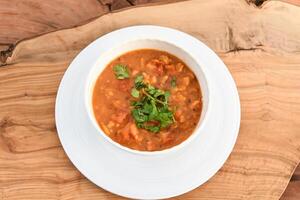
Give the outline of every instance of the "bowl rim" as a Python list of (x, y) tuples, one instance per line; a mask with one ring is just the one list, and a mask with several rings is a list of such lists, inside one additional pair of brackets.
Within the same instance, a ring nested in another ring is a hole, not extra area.
[[(205, 113), (203, 110), (204, 106), (202, 108), (199, 119), (197, 123), (198, 123), (193, 132), (189, 137), (180, 143), (176, 145), (166, 149), (153, 151), (144, 151), (132, 149), (121, 144), (115, 141), (105, 134), (95, 118), (94, 110), (92, 104), (92, 98), (95, 84), (91, 86), (91, 82), (95, 79), (96, 81), (103, 71), (107, 66), (103, 67), (93, 79), (93, 73), (96, 67), (97, 69), (97, 64), (101, 58), (99, 57), (94, 64), (90, 69), (85, 83), (85, 106), (88, 116), (89, 120), (92, 122), (93, 126), (101, 136), (113, 146), (132, 154), (148, 156), (159, 155), (163, 155), (175, 152), (187, 146), (202, 132), (202, 130), (206, 123), (208, 116), (210, 112), (210, 100), (211, 98), (210, 85), (204, 70), (202, 69), (203, 64), (196, 59), (195, 59), (193, 55), (189, 53), (187, 49), (180, 47), (174, 43), (163, 39), (164, 38), (157, 39), (157, 37), (153, 38), (150, 37), (146, 38), (137, 38), (129, 40), (125, 43), (119, 44), (116, 46), (107, 49), (104, 53), (109, 53), (110, 49), (118, 48), (121, 46), (131, 42), (135, 42), (141, 40), (153, 40), (161, 42), (166, 43), (178, 49), (188, 55), (196, 64), (200, 69), (203, 76), (203, 80), (207, 88), (205, 92), (207, 97)], [(131, 51), (142, 49), (152, 49), (157, 50), (164, 51), (172, 55), (174, 55), (166, 50), (144, 47), (146, 48), (138, 48), (128, 51), (124, 52), (119, 55), (114, 56), (109, 62), (118, 57), (127, 53)], [(200, 76), (191, 67), (187, 65), (196, 77), (197, 80), (200, 87), (202, 102), (203, 104), (203, 95), (204, 91), (198, 77)], [(121, 31), (125, 29), (138, 27), (140, 28), (142, 26), (130, 26), (128, 27), (119, 29), (106, 34), (101, 37), (113, 35), (116, 32)], [(147, 28), (152, 27), (162, 29), (167, 29), (164, 27), (148, 25)], [(177, 31), (184, 34), (185, 37), (180, 38), (183, 39), (187, 36), (193, 37), (186, 33), (176, 30)], [(177, 56), (181, 61), (182, 59), (176, 55), (173, 56)]]

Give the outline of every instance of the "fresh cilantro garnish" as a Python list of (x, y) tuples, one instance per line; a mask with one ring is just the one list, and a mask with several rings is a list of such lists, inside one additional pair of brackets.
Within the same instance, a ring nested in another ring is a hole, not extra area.
[(159, 132), (160, 131), (160, 127), (158, 126), (147, 126), (143, 127), (147, 130), (148, 130), (152, 132)]
[(139, 75), (135, 78), (134, 85), (135, 83), (135, 88), (138, 89), (140, 89), (144, 87), (145, 85), (143, 82), (143, 77), (144, 79), (143, 75)]
[(118, 64), (114, 66), (113, 69), (114, 72), (117, 79), (124, 79), (129, 78), (129, 72), (128, 68), (124, 65), (120, 64)]
[(132, 88), (131, 93), (132, 96), (136, 98), (140, 97), (139, 96), (139, 92), (136, 88)]
[(143, 128), (152, 132), (159, 132), (161, 128), (166, 128), (176, 121), (174, 119), (173, 113), (170, 109), (168, 105), (168, 100), (170, 95), (170, 91), (164, 91), (153, 86), (149, 84), (145, 84), (143, 81), (143, 75), (138, 75), (135, 80), (135, 86), (132, 90), (131, 95), (137, 98), (140, 97), (139, 101), (132, 102), (133, 109), (132, 110), (132, 115), (136, 123), (138, 128)]
[(176, 87), (176, 77), (174, 75), (171, 80), (171, 87), (174, 87), (172, 88)]

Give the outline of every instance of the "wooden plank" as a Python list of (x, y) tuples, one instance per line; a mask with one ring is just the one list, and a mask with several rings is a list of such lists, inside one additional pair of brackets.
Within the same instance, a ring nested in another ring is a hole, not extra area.
[(9, 47), (9, 45), (7, 44), (0, 44), (0, 52), (3, 51), (7, 50)]
[(100, 16), (108, 12), (108, 9), (96, 0), (87, 0), (83, 1), (71, 0), (53, 0), (49, 1), (31, 0), (22, 1), (18, 0), (0, 0), (0, 14), (1, 18), (0, 29), (0, 43), (14, 43), (25, 38), (28, 38), (52, 31), (75, 26), (85, 23), (93, 18)]
[[(2, 0), (0, 3), (0, 14), (1, 18), (0, 31), (0, 43), (9, 43), (13, 44), (23, 39), (32, 37), (56, 30), (80, 25), (94, 18), (102, 15), (110, 10), (116, 10), (134, 5), (140, 5), (148, 3), (170, 3), (180, 1), (178, 0), (88, 0), (81, 2), (74, 0), (66, 0), (62, 1), (58, 0), (49, 1), (29, 0), (25, 1), (13, 0)], [(300, 0), (282, 0), (295, 5), (300, 5)], [(246, 1), (255, 3), (259, 5), (265, 0), (246, 0)], [(14, 26), (14, 30), (10, 28)]]
[[(198, 37), (216, 51), (226, 63), (236, 82), (240, 93), (242, 109), (242, 123), (239, 137), (233, 153), (222, 169), (207, 183), (193, 191), (176, 199), (278, 199), (286, 186), (292, 173), (300, 158), (299, 151), (300, 138), (299, 134), (300, 126), (300, 87), (299, 83), (300, 73), (300, 41), (299, 18), (300, 8), (276, 1), (264, 2), (262, 9), (251, 6), (241, 1), (195, 1), (185, 2), (161, 6), (138, 8), (115, 13), (74, 29), (59, 31), (19, 43), (7, 61), (7, 66), (0, 68), (0, 198), (5, 199), (119, 199), (118, 197), (100, 189), (88, 181), (74, 168), (65, 155), (58, 141), (54, 121), (54, 101), (59, 81), (72, 58), (84, 47), (96, 38), (110, 31), (129, 25), (151, 23), (180, 29)], [(279, 12), (284, 10), (289, 12)]]

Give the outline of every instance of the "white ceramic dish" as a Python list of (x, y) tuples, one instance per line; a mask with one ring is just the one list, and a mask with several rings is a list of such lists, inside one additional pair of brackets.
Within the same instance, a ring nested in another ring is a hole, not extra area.
[[(113, 193), (130, 198), (143, 199), (158, 199), (176, 196), (192, 190), (205, 182), (221, 168), (232, 150), (238, 134), (240, 119), (240, 106), (238, 94), (235, 84), (227, 68), (214, 52), (198, 40), (182, 32), (172, 29), (155, 26), (134, 26), (112, 32), (96, 40), (78, 54), (70, 65), (61, 82), (57, 96), (55, 116), (58, 133), (62, 144), (68, 156), (73, 163), (86, 177), (97, 185)], [(137, 152), (121, 146), (113, 142), (101, 132), (93, 117), (90, 107), (90, 96), (95, 78), (107, 63), (118, 55), (137, 48), (154, 48), (163, 49), (183, 59), (192, 69), (200, 82), (204, 100), (204, 110), (196, 133), (191, 136), (187, 141), (171, 149), (154, 153)]]
[[(192, 55), (191, 55), (185, 50), (176, 45), (163, 40), (155, 39), (149, 39), (141, 37), (137, 38), (130, 39), (125, 42), (122, 41), (111, 48), (107, 48), (107, 51), (103, 53), (96, 63), (91, 69), (87, 79), (87, 83), (85, 91), (86, 111), (87, 109), (90, 120), (94, 126), (103, 137), (109, 142), (121, 149), (128, 151), (132, 153), (144, 155), (160, 155), (169, 153), (173, 151), (179, 150), (183, 148), (196, 138), (198, 134), (201, 134), (206, 123), (207, 115), (209, 115), (209, 101), (210, 97), (209, 86), (208, 82), (206, 78), (206, 71), (200, 65)], [(174, 147), (161, 151), (157, 151), (151, 152), (134, 150), (123, 146), (115, 142), (106, 135), (101, 129), (97, 123), (94, 116), (92, 105), (92, 96), (95, 83), (98, 77), (107, 65), (115, 58), (127, 52), (139, 49), (155, 49), (159, 50), (166, 51), (178, 57), (191, 68), (199, 81), (201, 87), (203, 106), (200, 119), (196, 128), (193, 134), (186, 140), (180, 144)]]

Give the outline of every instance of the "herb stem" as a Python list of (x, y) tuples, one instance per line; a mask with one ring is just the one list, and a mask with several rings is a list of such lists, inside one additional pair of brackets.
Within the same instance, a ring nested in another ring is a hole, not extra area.
[(174, 115), (172, 115), (173, 122), (176, 122)]
[[(140, 75), (135, 78), (134, 88), (132, 88), (131, 95), (136, 98), (139, 98), (139, 101), (134, 101), (133, 103), (132, 114), (138, 127), (139, 128), (143, 128), (147, 130), (155, 133), (159, 132), (161, 128), (165, 128), (170, 126), (175, 120), (173, 113), (170, 109), (168, 105), (168, 99), (170, 95), (170, 92), (161, 90), (149, 84), (145, 84), (143, 81), (143, 77), (144, 76)], [(154, 125), (151, 125), (153, 121)]]
[(164, 105), (166, 105), (166, 103), (157, 99), (153, 97), (149, 94), (143, 89), (142, 92), (147, 96), (153, 100)]

